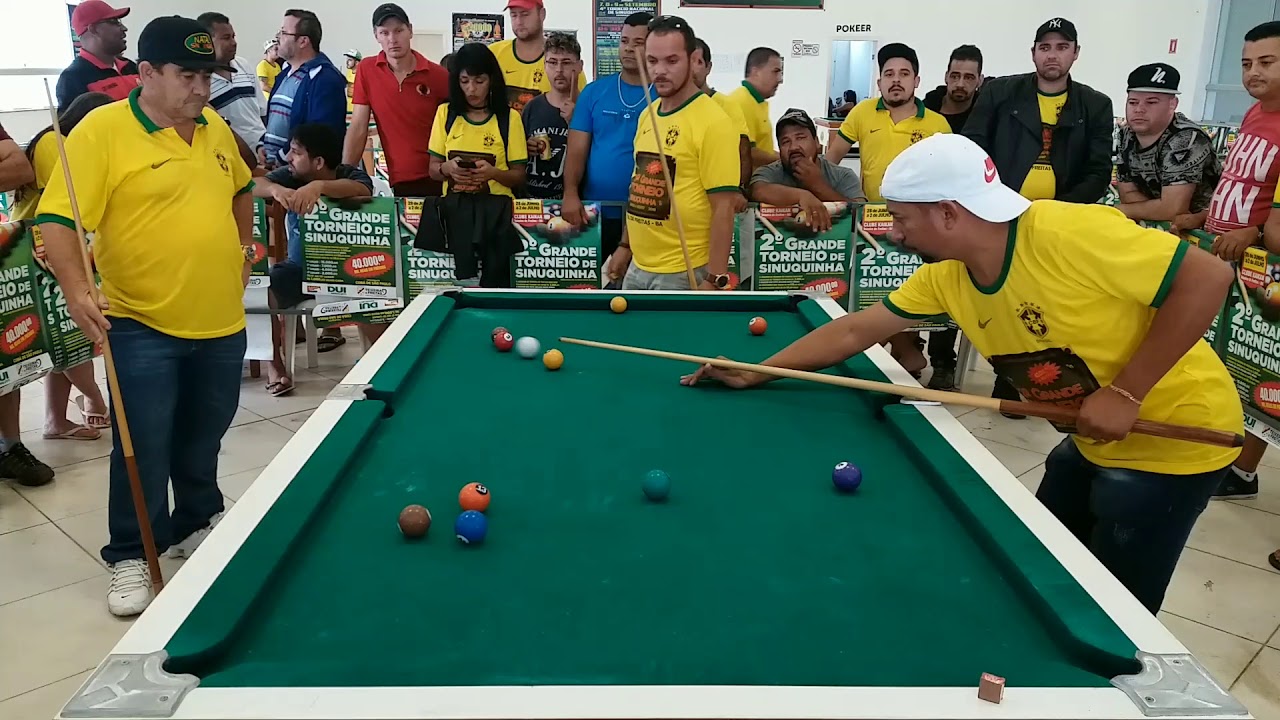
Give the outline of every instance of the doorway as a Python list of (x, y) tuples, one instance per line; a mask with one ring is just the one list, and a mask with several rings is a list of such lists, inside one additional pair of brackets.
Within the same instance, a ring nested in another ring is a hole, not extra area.
[(873, 95), (876, 72), (876, 60), (877, 42), (873, 40), (832, 40), (832, 60), (827, 106), (827, 116), (833, 118), (842, 118), (854, 104)]

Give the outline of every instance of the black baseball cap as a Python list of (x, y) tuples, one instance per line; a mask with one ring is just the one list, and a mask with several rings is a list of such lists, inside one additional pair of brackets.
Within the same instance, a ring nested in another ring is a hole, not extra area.
[(1053, 33), (1058, 33), (1071, 42), (1078, 42), (1078, 35), (1076, 27), (1072, 22), (1064, 18), (1059, 17), (1048, 20), (1037, 29), (1035, 37), (1035, 42), (1039, 42), (1047, 35)]
[(817, 133), (816, 126), (814, 122), (811, 118), (804, 110), (796, 108), (791, 108), (784, 112), (777, 123), (775, 132), (777, 136), (781, 136), (784, 129), (788, 126), (793, 125), (802, 127), (806, 129), (816, 137)]
[(186, 70), (207, 70), (232, 69), (216, 60), (212, 38), (205, 26), (194, 19), (174, 15), (156, 18), (146, 25), (139, 36), (137, 60), (155, 65), (174, 64)]
[(393, 3), (384, 3), (376, 8), (372, 16), (372, 24), (375, 28), (379, 27), (385, 22), (390, 19), (397, 19), (407, 25), (411, 24), (405, 10), (397, 4)]
[(1180, 73), (1171, 65), (1164, 63), (1153, 63), (1140, 66), (1128, 75), (1127, 91), (1161, 93), (1175, 95), (1179, 94)]

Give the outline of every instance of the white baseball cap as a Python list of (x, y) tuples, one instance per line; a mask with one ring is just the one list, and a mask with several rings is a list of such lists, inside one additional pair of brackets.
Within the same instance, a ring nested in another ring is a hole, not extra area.
[(971, 140), (959, 134), (935, 134), (916, 143), (898, 155), (887, 168), (881, 184), (881, 194), (886, 200), (911, 203), (932, 203), (947, 200), (956, 202), (983, 220), (994, 223), (1007, 222), (1019, 216), (1030, 207), (1031, 202), (1002, 183), (993, 161), (984, 150)]

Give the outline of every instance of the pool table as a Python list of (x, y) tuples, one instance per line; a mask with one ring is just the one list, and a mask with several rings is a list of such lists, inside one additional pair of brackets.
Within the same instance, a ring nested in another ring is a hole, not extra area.
[[(895, 397), (785, 379), (751, 391), (678, 384), (685, 363), (558, 343), (563, 336), (754, 361), (844, 312), (827, 297), (782, 293), (637, 293), (620, 315), (608, 309), (614, 291), (459, 291), (417, 297), (325, 400), (69, 702), (61, 718), (320, 719), (724, 719), (1249, 717), (1182, 645), (1136, 601), (943, 406), (904, 403)], [(489, 486), (488, 535), (483, 543), (464, 545), (452, 533), (460, 488), (473, 481)], [(560, 370), (494, 349), (490, 332), (498, 325), (564, 351)], [(877, 346), (830, 372), (905, 384), (916, 382)], [(404, 538), (396, 518), (410, 503), (429, 507), (435, 522), (422, 540)], [(837, 492), (830, 472), (841, 460), (858, 464), (865, 479), (855, 492)], [(640, 489), (652, 468), (673, 478), (666, 502), (651, 502)], [(1007, 689), (999, 705), (977, 698), (982, 673), (1006, 677)], [(754, 316), (768, 319), (765, 335), (747, 332)]]

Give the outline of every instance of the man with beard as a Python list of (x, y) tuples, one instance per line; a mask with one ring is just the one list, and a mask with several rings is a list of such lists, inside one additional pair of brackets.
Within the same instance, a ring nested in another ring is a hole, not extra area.
[(776, 93), (783, 81), (783, 66), (781, 56), (777, 51), (767, 47), (758, 47), (748, 52), (742, 86), (728, 94), (728, 98), (738, 105), (747, 124), (753, 167), (759, 167), (778, 160), (778, 155), (775, 149), (768, 102)]
[(582, 198), (606, 204), (600, 207), (602, 258), (613, 258), (609, 268), (618, 282), (630, 263), (630, 251), (619, 248), (624, 226), (624, 211), (621, 206), (628, 198), (634, 140), (641, 115), (645, 112), (645, 95), (640, 68), (652, 14), (638, 11), (624, 20), (619, 41), (620, 73), (599, 78), (586, 86), (580, 94), (570, 122), (564, 169), (564, 198), (561, 217), (580, 227), (588, 223)]
[[(1154, 615), (1158, 610), (1191, 530), (1239, 449), (1131, 433), (1136, 419), (1153, 419), (1235, 433), (1243, 432), (1240, 401), (1227, 368), (1202, 336), (1222, 306), (1234, 274), (1222, 261), (1165, 232), (1141, 227), (1110, 207), (1028, 200), (1001, 183), (991, 158), (966, 137), (947, 133), (928, 138), (899, 154), (885, 174), (882, 187), (893, 222), (891, 235), (898, 244), (939, 260), (921, 267), (881, 303), (826, 323), (764, 361), (767, 366), (816, 371), (835, 366), (927, 317), (947, 313), (993, 364), (1011, 367), (1030, 398), (1079, 410), (1073, 432), (1048, 455), (1037, 499)], [(689, 386), (711, 378), (736, 389), (758, 386), (776, 377), (704, 365), (680, 381)], [(1044, 367), (1054, 367), (1062, 373), (1045, 384)]]
[[(965, 126), (964, 134), (985, 150), (993, 160), (1003, 182), (1030, 200), (1047, 199), (1078, 203), (1094, 203), (1102, 197), (1111, 181), (1114, 119), (1111, 98), (1071, 78), (1070, 70), (1079, 55), (1078, 32), (1073, 23), (1060, 17), (1046, 21), (1037, 30), (1031, 51), (1035, 72), (999, 78), (986, 83)], [(992, 397), (1011, 400), (1020, 399), (1007, 379), (997, 375)], [(1023, 416), (1006, 414), (1012, 420)]]
[(852, 169), (831, 163), (821, 156), (815, 123), (802, 109), (789, 109), (778, 121), (776, 129), (780, 160), (757, 169), (751, 179), (750, 190), (753, 201), (778, 206), (798, 205), (804, 211), (812, 228), (819, 231), (831, 229), (831, 219), (824, 202), (865, 202), (858, 174)]
[(1222, 166), (1214, 150), (1211, 139), (1201, 127), (1177, 111), (1180, 75), (1172, 65), (1155, 63), (1138, 67), (1129, 75), (1126, 108), (1126, 126), (1121, 134), (1117, 175), (1120, 203), (1117, 208), (1133, 220), (1171, 222), (1179, 215), (1207, 209), (1222, 172)]
[[(927, 108), (914, 95), (919, 86), (919, 64), (916, 52), (904, 43), (890, 43), (881, 48), (878, 55), (880, 73), (877, 83), (882, 97), (865, 99), (850, 112), (829, 144), (825, 160), (834, 165), (838, 165), (856, 141), (860, 149), (862, 187), (867, 198), (872, 202), (882, 202), (880, 184), (888, 165), (902, 152), (929, 135), (952, 132), (950, 126), (942, 116)], [(917, 333), (902, 333), (892, 339), (893, 357), (910, 373), (918, 377), (927, 363), (922, 351), (923, 342)]]
[[(548, 92), (552, 87), (544, 69), (544, 59), (546, 38), (544, 28), (546, 13), (543, 0), (509, 0), (506, 9), (510, 15), (513, 39), (496, 42), (489, 46), (504, 72), (510, 108), (519, 112), (537, 95)], [(577, 90), (581, 91), (585, 86), (585, 75), (580, 73), (577, 82)]]
[[(634, 141), (634, 165), (623, 246), (631, 246), (632, 260), (621, 285), (623, 290), (731, 290), (728, 266), (734, 223), (733, 198), (739, 190), (739, 162), (737, 137), (725, 129), (731, 122), (717, 102), (701, 93), (693, 81), (692, 64), (697, 47), (693, 30), (681, 17), (665, 16), (650, 23), (644, 58), (659, 98), (647, 112), (654, 112), (654, 118), (640, 123)], [(680, 229), (687, 246), (696, 285), (690, 288)], [(674, 186), (669, 194), (662, 165), (664, 157)], [(678, 228), (674, 209), (677, 204), (680, 223)]]
[(293, 129), (302, 124), (319, 123), (328, 125), (341, 137), (346, 128), (346, 78), (321, 49), (322, 27), (317, 16), (312, 11), (292, 9), (286, 12), (279, 35), (278, 55), (285, 62), (278, 76), (269, 101), (264, 141), (267, 168), (274, 168), (285, 164)]
[(706, 84), (712, 67), (712, 52), (705, 40), (698, 38), (696, 51), (693, 60), (693, 70), (694, 82), (698, 89), (714, 99), (730, 118), (732, 126), (739, 130), (740, 184), (742, 191), (735, 198), (735, 212), (739, 213), (745, 211), (748, 205), (745, 193), (752, 167), (750, 139), (748, 125), (739, 105), (729, 98), (729, 94), (721, 93)]
[(432, 197), (441, 195), (442, 185), (429, 177), (430, 157), (424, 139), (430, 137), (435, 116), (440, 105), (448, 102), (449, 74), (443, 66), (431, 61), (412, 48), (413, 28), (404, 9), (395, 3), (384, 3), (374, 10), (372, 20), (374, 38), (382, 49), (379, 55), (361, 59), (354, 81), (352, 118), (347, 128), (343, 149), (343, 161), (348, 165), (360, 165), (368, 140), (370, 118), (375, 120), (382, 149), (386, 159), (391, 189), (397, 197)]
[(529, 162), (526, 169), (525, 193), (528, 197), (542, 199), (562, 197), (564, 192), (563, 172), (568, 134), (568, 124), (574, 108), (571, 92), (582, 72), (581, 49), (577, 40), (569, 33), (553, 32), (548, 36), (544, 53), (546, 73), (551, 85), (550, 91), (534, 97), (525, 107), (522, 113), (522, 121), (526, 131)]
[(102, 0), (86, 0), (75, 7), (71, 20), (72, 28), (81, 39), (81, 49), (68, 67), (60, 75), (55, 89), (60, 114), (73, 99), (86, 92), (103, 92), (116, 101), (123, 99), (139, 84), (137, 64), (120, 56), (127, 47), (127, 29), (120, 20), (131, 12), (129, 8), (113, 8)]
[(940, 114), (948, 121), (953, 133), (960, 133), (972, 111), (975, 100), (983, 79), (982, 73), (983, 57), (978, 47), (971, 45), (962, 45), (953, 50), (949, 60), (945, 82), (925, 95), (924, 100), (925, 107)]

